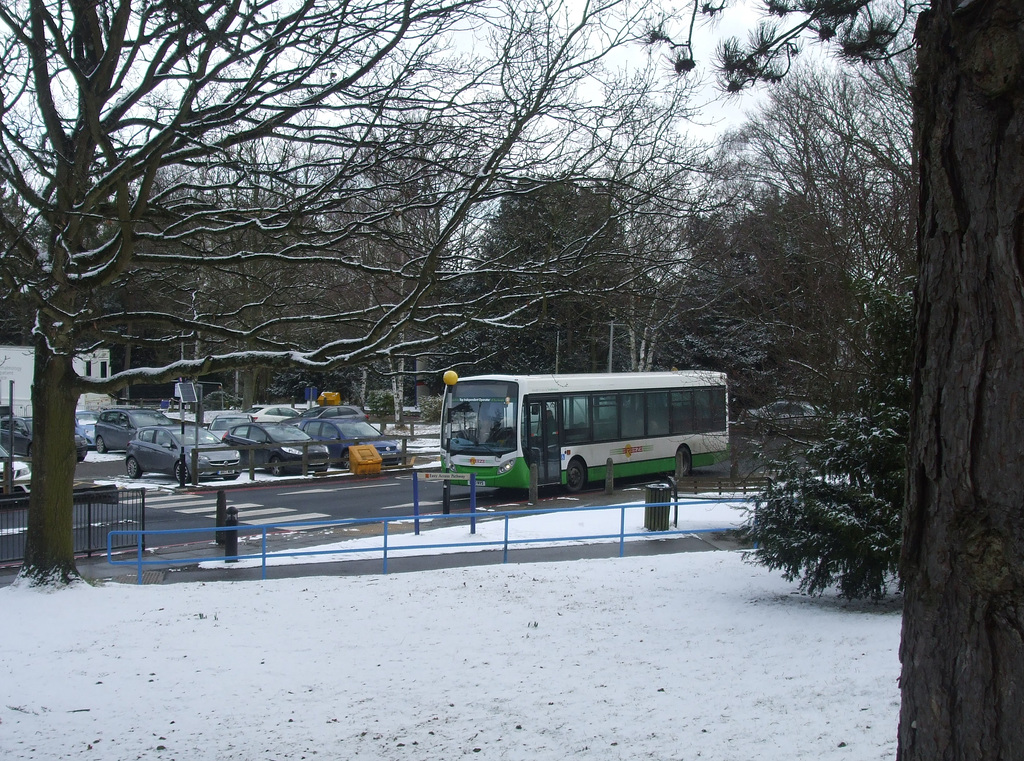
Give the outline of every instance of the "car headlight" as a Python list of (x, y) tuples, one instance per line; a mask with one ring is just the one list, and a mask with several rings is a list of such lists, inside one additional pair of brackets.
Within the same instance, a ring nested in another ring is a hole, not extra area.
[(294, 447), (282, 447), (282, 451), (286, 453), (291, 455), (302, 456), (302, 449)]
[(498, 467), (497, 472), (500, 475), (509, 472), (513, 467), (515, 463), (514, 459), (507, 461), (503, 463)]

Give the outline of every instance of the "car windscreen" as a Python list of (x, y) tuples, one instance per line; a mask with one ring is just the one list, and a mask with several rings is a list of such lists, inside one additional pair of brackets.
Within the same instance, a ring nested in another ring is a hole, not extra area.
[(348, 438), (372, 438), (381, 436), (378, 430), (368, 423), (359, 421), (348, 423), (339, 423), (337, 426), (340, 430), (343, 437)]
[(263, 427), (273, 442), (285, 442), (304, 441), (311, 440), (311, 437), (305, 432), (293, 425), (268, 426)]
[(173, 437), (180, 447), (182, 439), (186, 446), (195, 444), (198, 436), (198, 442), (200, 446), (207, 445), (221, 446), (224, 442), (217, 436), (204, 429), (198, 429), (187, 427), (183, 438), (180, 432), (174, 432)]
[(250, 422), (250, 417), (247, 415), (239, 415), (235, 416), (219, 416), (213, 419), (210, 423), (210, 428), (217, 430), (225, 430), (236, 425), (246, 422)]
[(177, 423), (161, 413), (147, 410), (131, 412), (133, 423), (136, 427), (151, 426), (172, 426)]

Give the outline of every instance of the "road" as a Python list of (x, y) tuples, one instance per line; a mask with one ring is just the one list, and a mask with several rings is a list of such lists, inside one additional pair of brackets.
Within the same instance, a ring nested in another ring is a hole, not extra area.
[[(378, 477), (346, 478), (329, 481), (299, 481), (225, 489), (226, 507), (237, 509), (239, 525), (259, 525), (345, 519), (372, 519), (413, 515), (416, 510), (413, 497), (413, 475), (407, 472), (395, 475), (385, 474)], [(148, 530), (210, 527), (214, 525), (217, 497), (215, 489), (173, 493), (149, 491), (146, 497), (146, 526)], [(442, 512), (441, 484), (419, 479), (418, 510), (421, 514)], [(523, 504), (523, 495), (510, 499), (508, 493), (493, 489), (479, 489), (477, 495), (478, 509), (505, 509)], [(470, 502), (469, 491), (467, 487), (452, 487), (452, 511), (468, 511)]]
[[(131, 481), (125, 477), (122, 456), (91, 454), (76, 470), (77, 483), (115, 483), (121, 487), (146, 489), (146, 530), (172, 530), (214, 527), (218, 489), (224, 489), (226, 506), (238, 510), (239, 524), (248, 526), (344, 519), (373, 519), (411, 515), (418, 510), (421, 514), (442, 512), (442, 482), (417, 478), (416, 491), (419, 500), (414, 500), (414, 472), (407, 469), (383, 473), (379, 476), (361, 477), (347, 475), (301, 478), (273, 478), (258, 472), (259, 481), (249, 482), (246, 475), (231, 483), (202, 483), (198, 489), (176, 489), (172, 478), (157, 476)], [(526, 505), (526, 494), (504, 490), (482, 488), (477, 490), (477, 506), (479, 510), (513, 509)], [(453, 512), (469, 511), (470, 505), (469, 487), (452, 486), (451, 508)], [(167, 542), (182, 541), (180, 537), (166, 537)]]
[[(123, 488), (146, 488), (146, 530), (179, 531), (183, 529), (209, 529), (216, 526), (217, 490), (223, 489), (227, 506), (236, 508), (240, 525), (254, 527), (346, 519), (374, 519), (422, 514), (442, 512), (442, 487), (440, 481), (417, 480), (418, 501), (414, 501), (414, 471), (407, 469), (385, 472), (375, 477), (360, 477), (339, 473), (329, 477), (275, 478), (258, 471), (256, 481), (249, 481), (246, 474), (229, 483), (214, 482), (202, 484), (199, 488), (178, 489), (170, 477), (154, 476), (132, 481), (126, 477), (123, 454), (98, 455), (91, 451), (86, 460), (78, 465), (75, 476), (79, 483), (113, 483)], [(476, 493), (476, 505), (480, 512), (529, 508), (526, 492), (481, 488)], [(206, 540), (206, 534), (175, 533), (147, 536), (147, 546), (166, 546)], [(468, 512), (470, 505), (469, 487), (452, 485), (451, 512)], [(560, 498), (566, 495), (560, 488), (542, 489), (541, 498)], [(591, 493), (602, 493), (604, 484), (592, 484)], [(629, 499), (643, 498), (642, 488)], [(727, 462), (718, 467), (728, 470)]]

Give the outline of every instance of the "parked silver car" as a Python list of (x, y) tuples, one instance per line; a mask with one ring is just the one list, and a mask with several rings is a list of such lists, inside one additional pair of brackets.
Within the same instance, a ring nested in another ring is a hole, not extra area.
[(163, 426), (172, 427), (179, 424), (157, 411), (153, 410), (129, 408), (116, 408), (100, 411), (95, 424), (95, 443), (96, 451), (101, 454), (110, 451), (124, 451), (139, 428), (147, 426)]
[[(192, 460), (192, 453), (198, 439), (198, 464), (200, 477), (234, 479), (240, 471), (240, 453), (235, 450), (224, 450), (222, 440), (205, 429), (187, 426), (184, 435), (177, 429), (165, 426), (151, 426), (138, 429), (135, 436), (128, 444), (125, 463), (128, 477), (136, 479), (146, 472), (158, 472), (171, 475), (178, 481), (182, 481), (182, 464), (181, 453), (184, 446), (184, 481), (192, 479), (189, 470)], [(208, 451), (214, 448), (221, 451)]]
[(218, 436), (219, 439), (224, 439), (230, 429), (235, 426), (247, 422), (251, 422), (251, 416), (243, 412), (222, 412), (217, 414), (209, 421), (208, 430)]

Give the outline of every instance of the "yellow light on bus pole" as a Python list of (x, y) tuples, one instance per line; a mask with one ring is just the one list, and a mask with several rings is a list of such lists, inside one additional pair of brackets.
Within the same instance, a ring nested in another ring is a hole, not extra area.
[[(446, 385), (446, 397), (444, 407), (448, 417), (450, 415), (450, 402), (452, 390), (458, 381), (458, 374), (453, 370), (448, 370), (443, 375), (443, 380)], [(445, 479), (442, 484), (442, 514), (450, 514), (450, 480)], [(446, 417), (442, 422), (442, 436), (444, 436), (444, 432), (448, 430), (447, 425), (451, 420)], [(447, 465), (449, 470), (453, 470), (450, 461)], [(448, 449), (447, 444), (444, 449)]]

